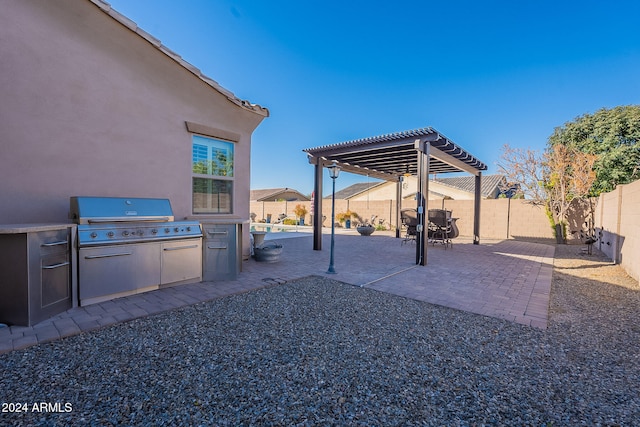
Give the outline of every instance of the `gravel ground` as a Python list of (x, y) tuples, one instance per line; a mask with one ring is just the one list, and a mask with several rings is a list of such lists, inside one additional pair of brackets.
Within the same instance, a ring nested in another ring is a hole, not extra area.
[[(640, 304), (638, 283), (598, 256), (579, 255), (577, 246), (559, 246), (556, 252), (549, 329), (541, 330), (356, 287), (320, 277), (309, 277), (282, 285), (192, 306), (0, 356), (3, 372), (0, 382), (2, 410), (0, 425), (30, 425), (344, 425), (381, 426), (443, 425), (452, 426), (501, 425), (638, 425), (640, 421), (640, 326), (637, 320)], [(9, 403), (27, 404), (27, 413), (18, 413)]]

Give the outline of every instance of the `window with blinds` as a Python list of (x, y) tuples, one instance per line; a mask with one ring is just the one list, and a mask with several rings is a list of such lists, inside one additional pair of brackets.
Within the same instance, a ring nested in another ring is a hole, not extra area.
[(192, 182), (193, 214), (199, 214), (232, 213), (232, 206), (234, 171), (234, 144), (230, 142), (193, 134), (192, 139)]

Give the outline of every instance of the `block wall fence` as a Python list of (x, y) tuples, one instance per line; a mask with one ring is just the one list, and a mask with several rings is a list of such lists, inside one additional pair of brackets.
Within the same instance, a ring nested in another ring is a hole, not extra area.
[[(553, 232), (542, 206), (535, 206), (522, 200), (498, 199), (483, 200), (481, 204), (481, 225), (480, 234), (481, 238), (502, 239), (523, 237), (530, 238), (553, 238)], [(375, 223), (378, 224), (381, 219), (386, 227), (392, 229), (396, 228), (396, 209), (394, 200), (361, 201), (336, 200), (336, 214), (349, 210), (358, 214), (358, 218), (352, 222), (359, 222), (370, 221), (372, 216), (376, 216)], [(453, 217), (458, 218), (456, 223), (462, 236), (473, 236), (473, 200), (454, 200), (438, 201), (430, 200), (428, 208), (445, 208), (453, 211)], [(305, 206), (311, 213), (311, 202), (298, 201), (258, 202), (254, 201), (250, 203), (251, 214), (255, 214), (255, 221), (259, 222), (270, 217), (272, 223), (283, 213), (291, 218), (295, 218), (294, 209), (299, 204)], [(323, 199), (323, 214), (326, 218), (322, 225), (330, 227), (331, 199)], [(415, 208), (415, 200), (403, 200), (402, 208)], [(311, 217), (310, 213), (305, 216), (305, 225), (311, 225)]]
[(602, 235), (595, 245), (608, 257), (623, 267), (631, 277), (640, 280), (640, 180), (632, 183), (618, 186), (614, 191), (600, 195), (595, 211), (595, 225), (597, 229), (602, 231)]
[[(609, 258), (623, 267), (631, 277), (640, 280), (640, 217), (640, 179), (630, 184), (618, 186), (613, 192), (601, 194), (598, 199), (593, 199), (594, 213), (594, 225), (601, 236), (594, 246), (603, 252)], [(490, 199), (481, 201), (480, 239), (506, 239), (515, 238), (554, 239), (554, 234), (543, 206), (536, 206), (524, 200), (512, 199)], [(349, 210), (358, 214), (357, 222), (362, 222), (376, 215), (376, 224), (381, 220), (388, 229), (396, 229), (396, 212), (394, 200), (361, 201), (336, 200), (336, 214)], [(473, 233), (473, 200), (429, 200), (429, 208), (445, 208), (453, 211), (453, 217), (458, 218), (457, 223), (461, 236), (471, 237)], [(266, 220), (270, 214), (272, 223), (283, 213), (295, 219), (294, 208), (299, 204), (303, 205), (311, 212), (311, 202), (294, 201), (290, 202), (250, 202), (250, 213), (255, 215), (255, 221)], [(581, 229), (588, 215), (588, 208), (574, 208), (567, 229), (567, 239), (579, 239), (578, 233), (571, 233)], [(327, 218), (322, 222), (325, 227), (330, 227), (331, 199), (323, 199), (323, 215)], [(402, 208), (415, 208), (415, 200), (403, 200)], [(305, 224), (312, 225), (311, 213), (305, 216)]]

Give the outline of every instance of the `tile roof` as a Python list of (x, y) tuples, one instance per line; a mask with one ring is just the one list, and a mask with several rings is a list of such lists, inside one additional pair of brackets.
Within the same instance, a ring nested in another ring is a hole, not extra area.
[[(433, 180), (446, 186), (472, 193), (475, 191), (475, 176), (461, 176), (463, 177), (437, 178)], [(481, 182), (481, 193), (482, 197), (494, 197), (500, 193), (500, 185), (506, 178), (502, 175), (487, 175), (482, 177)], [(373, 183), (357, 183), (336, 192), (336, 199), (348, 199), (375, 187), (381, 185), (387, 184), (387, 182), (375, 182)], [(430, 189), (430, 193), (444, 197), (448, 196)], [(403, 199), (411, 196), (415, 196), (415, 192), (408, 194), (404, 194)], [(330, 198), (330, 195), (324, 198)]]
[(257, 104), (250, 103), (249, 101), (240, 99), (231, 92), (212, 79), (202, 73), (198, 68), (184, 60), (181, 56), (164, 45), (159, 40), (137, 26), (135, 22), (113, 9), (110, 4), (103, 0), (88, 0), (99, 8), (105, 13), (147, 41), (157, 49), (172, 59), (180, 65), (227, 98), (228, 100), (242, 108), (263, 116), (268, 117), (270, 113), (268, 109)]
[[(433, 180), (448, 186), (472, 193), (475, 191), (475, 176), (459, 176), (461, 177), (435, 178)], [(481, 193), (482, 197), (495, 197), (496, 193), (500, 192), (499, 186), (506, 178), (502, 175), (486, 175), (481, 177)]]
[[(385, 182), (373, 182), (369, 183), (357, 183), (347, 187), (335, 193), (336, 199), (348, 199), (364, 192), (377, 186), (385, 184)], [(331, 194), (330, 194), (324, 198), (331, 198)]]
[(262, 189), (250, 191), (250, 201), (263, 201), (267, 199), (271, 199), (276, 198), (281, 194), (288, 192), (291, 192), (299, 194), (299, 200), (307, 201), (309, 198), (295, 189), (285, 187), (285, 188)]

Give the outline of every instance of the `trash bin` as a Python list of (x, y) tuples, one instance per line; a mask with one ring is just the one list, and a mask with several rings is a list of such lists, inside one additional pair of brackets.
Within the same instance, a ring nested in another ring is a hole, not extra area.
[(555, 228), (556, 242), (558, 244), (564, 244), (565, 242), (564, 237), (563, 228), (562, 224), (558, 223), (559, 224), (555, 224)]

